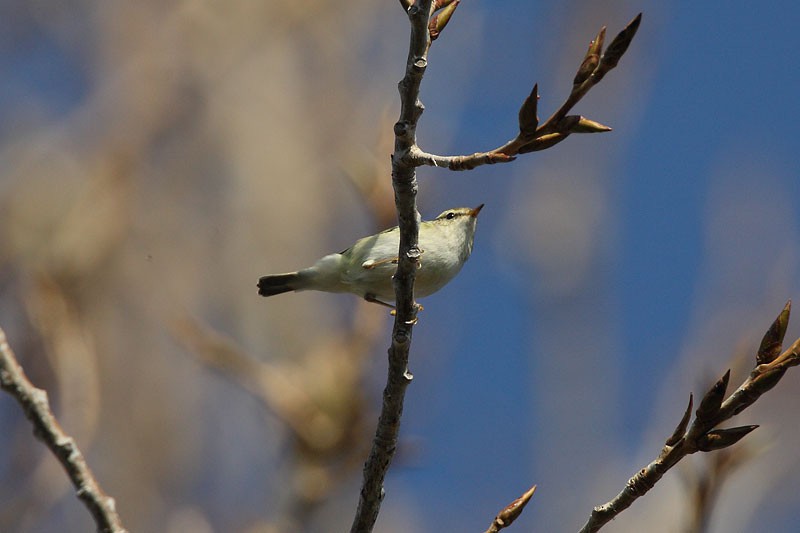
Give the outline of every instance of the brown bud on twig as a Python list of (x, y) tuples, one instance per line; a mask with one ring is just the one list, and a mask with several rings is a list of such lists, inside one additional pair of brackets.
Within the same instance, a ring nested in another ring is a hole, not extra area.
[(561, 133), (557, 132), (540, 136), (529, 143), (520, 148), (517, 153), (522, 154), (547, 149), (562, 141), (567, 138), (570, 133), (569, 132)]
[(760, 394), (762, 394), (773, 388), (782, 378), (788, 369), (786, 368), (777, 368), (768, 370), (752, 379), (754, 388)]
[(601, 78), (609, 71), (616, 67), (620, 59), (626, 51), (637, 31), (641, 21), (642, 14), (640, 13), (615, 37), (601, 57), (595, 73), (595, 78)]
[(714, 384), (710, 390), (706, 394), (701, 401), (696, 413), (697, 419), (703, 421), (713, 419), (719, 411), (727, 389), (731, 371), (729, 369), (722, 378)]
[(758, 425), (750, 425), (726, 429), (714, 430), (708, 432), (699, 439), (697, 446), (700, 451), (706, 452), (723, 449), (733, 445), (755, 429), (759, 427)]
[(672, 435), (667, 440), (665, 444), (668, 446), (674, 446), (684, 435), (691, 417), (691, 412), (693, 405), (693, 394), (690, 393), (688, 405), (682, 418)]
[(575, 124), (570, 127), (569, 131), (572, 133), (595, 133), (612, 131), (612, 128), (595, 121), (593, 121), (582, 116), (579, 116), (579, 120)]
[(595, 70), (599, 63), (601, 53), (606, 31), (605, 25), (599, 32), (595, 39), (591, 41), (586, 54), (580, 67), (573, 81), (573, 86), (578, 86), (586, 80)]
[(442, 10), (431, 18), (428, 25), (431, 41), (436, 40), (450, 20), (453, 14), (460, 2), (460, 0), (452, 0), (448, 1), (442, 2), (444, 6)]
[(518, 116), (520, 133), (523, 138), (534, 139), (539, 120), (537, 111), (539, 98), (538, 91), (538, 84), (535, 84), (530, 94), (525, 100), (520, 108)]
[(569, 132), (570, 134), (575, 126), (576, 128), (582, 117), (577, 115), (569, 115), (564, 117), (556, 124), (555, 128), (557, 132), (565, 133)]
[(770, 363), (780, 355), (790, 316), (791, 306), (791, 300), (789, 300), (782, 311), (775, 320), (765, 334), (762, 340), (756, 356), (757, 365)]
[(512, 524), (521, 514), (524, 508), (532, 497), (537, 487), (535, 484), (526, 492), (503, 509), (495, 518), (492, 524), (486, 533), (494, 533)]
[(800, 338), (798, 338), (789, 348), (782, 353), (772, 362), (767, 366), (774, 367), (779, 366), (783, 368), (800, 365)]

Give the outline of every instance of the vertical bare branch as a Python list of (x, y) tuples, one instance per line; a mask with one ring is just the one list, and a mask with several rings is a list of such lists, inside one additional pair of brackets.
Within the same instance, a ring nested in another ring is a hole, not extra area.
[(417, 182), (414, 159), (409, 156), (416, 143), (416, 125), (425, 107), (419, 100), (419, 89), (427, 64), (427, 53), (430, 45), (429, 24), (433, 0), (419, 0), (407, 10), (411, 27), (410, 43), (405, 75), (399, 84), (401, 107), (400, 118), (394, 127), (395, 147), (392, 157), (392, 177), (400, 231), (399, 260), (394, 280), (396, 295), (396, 313), (389, 352), (388, 379), (384, 390), (382, 408), (371, 450), (364, 468), (364, 475), (357, 512), (351, 528), (352, 532), (371, 532), (377, 519), (384, 491), (383, 486), (386, 473), (396, 450), (405, 391), (412, 378), (408, 368), (410, 345), (418, 307), (414, 300), (413, 289), (420, 252), (418, 242), (420, 217), (416, 205)]
[(127, 533), (116, 511), (114, 499), (106, 495), (98, 483), (73, 438), (66, 434), (51, 411), (46, 391), (36, 388), (28, 379), (7, 342), (5, 334), (0, 328), (0, 386), (18, 401), (26, 416), (33, 424), (35, 436), (44, 442), (62, 465), (76, 489), (76, 493), (94, 518), (98, 531), (104, 533)]

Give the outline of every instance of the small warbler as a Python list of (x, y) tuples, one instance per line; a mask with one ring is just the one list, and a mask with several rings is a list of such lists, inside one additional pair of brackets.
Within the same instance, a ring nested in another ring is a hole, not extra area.
[[(400, 234), (397, 226), (374, 235), (360, 239), (354, 245), (342, 252), (328, 255), (320, 259), (312, 266), (296, 272), (263, 276), (258, 282), (259, 295), (270, 296), (291, 291), (313, 290), (336, 293), (347, 292), (355, 294), (367, 300), (387, 305), (396, 299), (392, 279), (396, 270)], [(450, 209), (442, 213), (433, 220), (421, 222), (419, 230), (419, 247), (422, 252), (415, 282), (415, 295), (419, 297), (430, 295), (443, 287), (457, 275), (471, 254), (478, 213), (484, 208), (482, 204), (475, 208), (460, 208)]]

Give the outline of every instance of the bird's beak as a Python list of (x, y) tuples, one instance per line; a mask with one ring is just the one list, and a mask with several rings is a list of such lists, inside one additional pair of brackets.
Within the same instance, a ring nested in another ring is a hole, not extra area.
[(480, 204), (480, 205), (471, 210), (470, 215), (471, 216), (473, 217), (477, 217), (480, 211), (481, 211), (485, 204)]

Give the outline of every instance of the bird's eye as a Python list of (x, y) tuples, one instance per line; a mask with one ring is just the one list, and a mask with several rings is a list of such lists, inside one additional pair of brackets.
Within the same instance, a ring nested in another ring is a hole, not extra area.
[(445, 217), (446, 219), (450, 220), (454, 218), (456, 216), (454, 212), (448, 212)]

